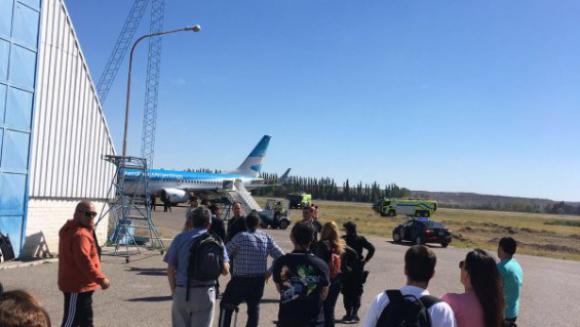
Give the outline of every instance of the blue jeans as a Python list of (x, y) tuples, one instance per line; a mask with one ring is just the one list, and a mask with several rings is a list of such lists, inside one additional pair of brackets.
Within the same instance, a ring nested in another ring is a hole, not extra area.
[(231, 324), (232, 315), (240, 303), (246, 302), (248, 309), (247, 308), (248, 320), (245, 326), (250, 327), (257, 327), (259, 320), (259, 305), (263, 295), (265, 280), (265, 276), (249, 277), (233, 276), (226, 288), (224, 292), (220, 307), (219, 327), (229, 327)]

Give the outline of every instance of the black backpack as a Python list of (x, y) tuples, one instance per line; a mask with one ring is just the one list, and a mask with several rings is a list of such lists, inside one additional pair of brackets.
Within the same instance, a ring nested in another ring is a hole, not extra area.
[[(219, 238), (209, 233), (205, 233), (197, 237), (196, 237), (190, 249), (188, 263), (188, 282), (186, 298), (187, 301), (189, 296), (190, 279), (201, 282), (216, 281), (222, 272), (224, 261), (224, 248), (222, 243)], [(208, 284), (204, 284), (206, 287)]]
[(381, 314), (375, 327), (431, 327), (431, 321), (428, 310), (431, 306), (441, 301), (441, 300), (435, 297), (427, 295), (418, 299), (411, 295), (404, 295), (398, 290), (387, 290), (386, 293), (390, 301)]

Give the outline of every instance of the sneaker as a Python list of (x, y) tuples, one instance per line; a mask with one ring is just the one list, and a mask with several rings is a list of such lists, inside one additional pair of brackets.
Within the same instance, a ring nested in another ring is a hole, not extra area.
[(351, 321), (351, 319), (350, 315), (347, 314), (343, 316), (341, 320), (341, 321), (346, 322)]
[(351, 317), (350, 321), (357, 323), (361, 320), (360, 319), (357, 314), (355, 314)]

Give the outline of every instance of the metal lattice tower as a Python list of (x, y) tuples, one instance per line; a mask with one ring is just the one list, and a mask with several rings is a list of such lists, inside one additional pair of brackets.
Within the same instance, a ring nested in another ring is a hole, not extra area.
[[(150, 33), (160, 32), (163, 28), (165, 15), (165, 0), (134, 0), (133, 4), (131, 8), (112, 52), (103, 72), (100, 77), (97, 86), (98, 93), (103, 103), (106, 99), (122, 63), (134, 38), (148, 4), (151, 2), (150, 23)], [(160, 77), (162, 42), (160, 37), (154, 37), (149, 40), (146, 85), (144, 106), (141, 151), (142, 156), (146, 159), (149, 167), (153, 166), (157, 114), (159, 81)]]
[[(141, 243), (138, 239), (146, 236), (150, 246), (164, 251), (164, 245), (160, 235), (152, 220), (150, 191), (148, 183), (148, 167), (152, 167), (156, 126), (159, 82), (161, 59), (161, 38), (155, 37), (149, 40), (148, 60), (142, 141), (142, 148), (143, 158), (134, 157), (108, 156), (104, 159), (116, 165), (116, 173), (109, 191), (110, 196), (114, 194), (114, 199), (110, 204), (109, 210), (101, 215), (99, 222), (110, 212), (112, 216), (114, 229), (109, 241), (115, 247), (113, 255), (123, 255), (128, 263), (131, 253), (128, 246), (135, 246)], [(97, 85), (97, 90), (102, 103), (106, 99), (125, 56), (134, 39), (135, 35), (148, 4), (151, 2), (150, 33), (161, 32), (164, 22), (165, 0), (134, 0), (117, 41)], [(134, 184), (142, 188), (142, 193), (136, 189), (127, 189), (125, 183), (127, 171), (139, 172)], [(124, 252), (118, 251), (122, 247), (126, 248)]]
[(149, 1), (150, 0), (135, 0), (124, 23), (123, 27), (105, 67), (97, 83), (97, 89), (101, 102), (104, 103), (106, 99), (122, 63), (134, 38), (136, 31), (139, 26)]
[[(161, 57), (162, 45), (160, 36), (149, 39), (148, 62), (146, 84), (146, 91), (144, 104), (143, 127), (142, 133), (141, 154), (147, 161), (149, 167), (153, 167), (153, 160), (155, 141), (159, 85), (161, 62)], [(165, 0), (151, 0), (151, 18), (150, 33), (154, 33), (161, 32), (163, 28), (165, 11)]]
[[(103, 159), (116, 166), (115, 174), (108, 192), (108, 198), (113, 198), (108, 207), (104, 204), (99, 218), (96, 224), (97, 225), (110, 214), (112, 220), (113, 232), (107, 243), (115, 248), (111, 255), (124, 257), (127, 264), (131, 255), (140, 254), (140, 247), (158, 250), (163, 254), (166, 249), (160, 233), (153, 221), (151, 213), (151, 200), (148, 196), (144, 196), (143, 190), (147, 190), (149, 181), (146, 159), (137, 157), (106, 155)], [(134, 248), (133, 252), (129, 248)]]

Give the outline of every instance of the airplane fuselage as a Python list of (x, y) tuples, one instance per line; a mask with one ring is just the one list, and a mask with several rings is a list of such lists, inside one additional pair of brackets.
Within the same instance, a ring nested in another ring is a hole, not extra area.
[[(171, 170), (156, 169), (154, 170), (148, 170), (148, 181), (150, 194), (159, 195), (163, 190), (172, 189), (186, 190), (191, 192), (202, 191), (225, 191), (231, 189), (235, 181), (241, 181), (248, 190), (254, 189), (265, 184), (262, 178), (251, 177), (233, 173), (216, 173), (194, 172)], [(143, 180), (141, 176), (141, 172), (136, 170), (128, 170), (125, 172), (126, 188), (132, 193), (143, 194), (144, 192), (142, 184)]]
[[(235, 197), (237, 201), (244, 204), (250, 210), (261, 210), (259, 204), (253, 199), (249, 190), (264, 186), (264, 180), (259, 177), (264, 157), (271, 137), (265, 134), (238, 168), (230, 172), (222, 173), (193, 172), (174, 170), (152, 169), (147, 171), (147, 181), (149, 194), (160, 197), (164, 203), (182, 203), (191, 199), (192, 193), (197, 193), (202, 196), (224, 195), (229, 192), (228, 197)], [(124, 192), (129, 195), (145, 195), (145, 181), (143, 171), (132, 169), (128, 169), (123, 172), (125, 179)]]

